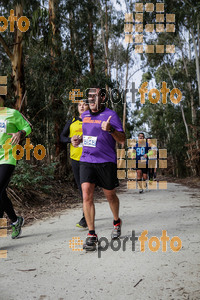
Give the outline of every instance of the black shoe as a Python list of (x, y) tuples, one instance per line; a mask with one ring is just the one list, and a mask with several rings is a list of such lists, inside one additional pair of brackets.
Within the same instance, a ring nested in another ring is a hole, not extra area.
[(83, 228), (87, 228), (87, 224), (85, 218), (86, 217), (82, 217), (82, 218), (76, 225), (76, 227)]
[(96, 247), (98, 244), (98, 238), (96, 234), (90, 234), (88, 233), (85, 243), (83, 246), (83, 250), (84, 249), (87, 251), (94, 251), (98, 248)]
[(143, 189), (140, 189), (139, 192), (140, 194), (144, 192)]

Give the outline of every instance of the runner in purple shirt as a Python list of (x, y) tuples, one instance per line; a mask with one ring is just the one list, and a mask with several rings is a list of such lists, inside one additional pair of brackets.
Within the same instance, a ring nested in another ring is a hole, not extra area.
[(88, 100), (90, 109), (82, 114), (83, 126), (82, 124), (83, 135), (79, 140), (79, 142), (83, 142), (83, 150), (80, 162), (80, 179), (83, 195), (83, 207), (86, 220), (89, 228), (89, 232), (84, 245), (84, 249), (89, 250), (95, 250), (98, 243), (98, 238), (95, 229), (94, 221), (95, 217), (95, 210), (93, 198), (95, 185), (102, 187), (105, 195), (109, 203), (114, 218), (113, 225), (114, 227), (110, 238), (115, 239), (121, 235), (121, 220), (119, 217), (119, 200), (116, 194), (115, 187), (119, 186), (117, 176), (117, 160), (115, 148), (117, 142), (123, 144), (125, 143), (125, 134), (123, 130), (121, 122), (117, 114), (113, 111), (105, 107), (105, 94), (101, 88), (91, 88), (89, 91)]

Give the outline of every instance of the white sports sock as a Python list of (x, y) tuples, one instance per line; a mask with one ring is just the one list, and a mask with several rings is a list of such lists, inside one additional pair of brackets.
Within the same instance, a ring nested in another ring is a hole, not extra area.
[(16, 225), (18, 222), (18, 218), (17, 221), (12, 223), (12, 225)]

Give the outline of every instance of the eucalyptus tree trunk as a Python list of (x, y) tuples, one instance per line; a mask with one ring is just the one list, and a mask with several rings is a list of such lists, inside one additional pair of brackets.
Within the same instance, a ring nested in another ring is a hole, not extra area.
[[(51, 40), (51, 55), (52, 65), (51, 63), (52, 69), (52, 76), (57, 73), (59, 72), (58, 67), (57, 67), (55, 62), (57, 58), (59, 58), (61, 52), (58, 41), (59, 41), (60, 37), (59, 22), (55, 19), (58, 18), (57, 14), (59, 2), (59, 0), (49, 0), (49, 22), (51, 30), (52, 35)], [(60, 118), (58, 114), (57, 113), (59, 109), (61, 109), (62, 102), (56, 100), (55, 90), (53, 86), (52, 88), (50, 97), (50, 101), (52, 102), (53, 115), (54, 121), (54, 125), (55, 147), (55, 153), (56, 157), (58, 157), (61, 151), (60, 134)]]
[(126, 74), (125, 87), (124, 100), (123, 115), (123, 129), (125, 133), (126, 116), (126, 109), (127, 105), (126, 96), (127, 93), (126, 93), (128, 86), (128, 82), (129, 66), (129, 44), (127, 48), (126, 63)]
[[(192, 28), (191, 30), (191, 34), (194, 47), (195, 53), (196, 70), (197, 76), (198, 90), (199, 104), (200, 106), (200, 72), (199, 61), (199, 57), (197, 48), (197, 44), (199, 45), (199, 41), (198, 41), (196, 45), (196, 43), (194, 35), (194, 32)], [(199, 37), (199, 24), (198, 22), (198, 26), (197, 30), (198, 34), (198, 39)]]
[[(22, 43), (23, 37), (23, 32), (20, 31), (17, 27), (15, 21), (14, 34), (14, 40), (13, 49), (12, 52), (1, 34), (0, 37), (0, 42), (2, 45), (6, 53), (10, 60), (12, 68), (12, 78), (13, 82), (14, 94), (16, 98), (15, 107), (18, 111), (20, 108), (23, 113), (24, 109), (24, 105), (22, 102), (23, 97), (25, 89), (24, 78), (24, 72), (23, 51), (23, 47)], [(14, 13), (18, 20), (22, 15), (23, 17), (23, 9), (22, 4), (17, 4), (14, 9)]]

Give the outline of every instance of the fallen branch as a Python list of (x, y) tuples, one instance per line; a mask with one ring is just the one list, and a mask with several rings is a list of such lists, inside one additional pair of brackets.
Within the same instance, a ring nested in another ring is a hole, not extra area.
[(21, 205), (22, 204), (22, 200), (11, 188), (7, 188), (7, 191), (10, 196), (19, 204)]

